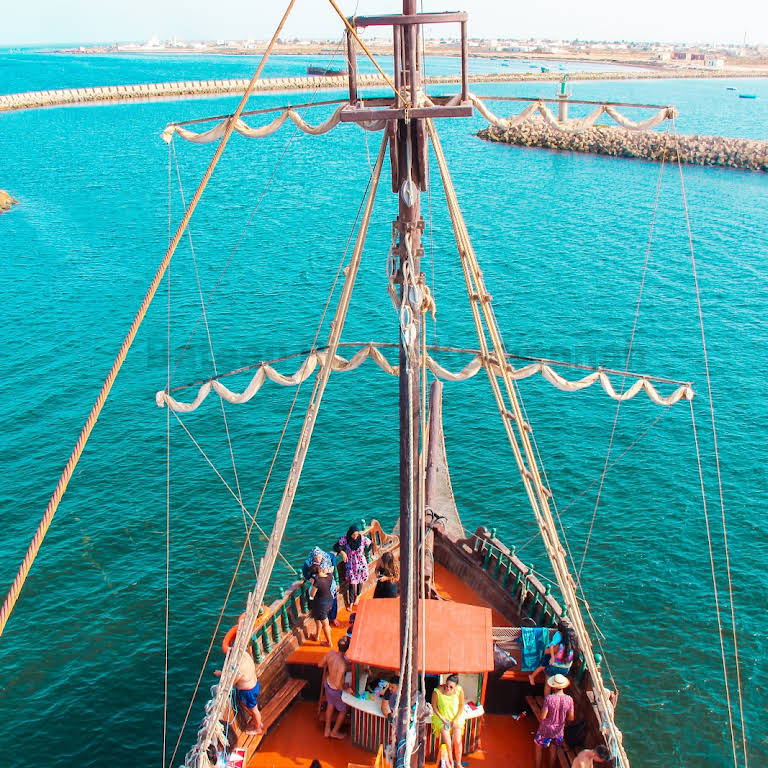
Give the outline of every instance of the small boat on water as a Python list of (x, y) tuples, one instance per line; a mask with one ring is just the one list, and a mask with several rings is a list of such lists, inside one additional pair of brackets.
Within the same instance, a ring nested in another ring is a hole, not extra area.
[(542, 66), (540, 68), (542, 73), (545, 73), (550, 71), (548, 67)]
[(735, 87), (729, 86), (725, 88), (727, 89), (725, 90), (732, 91), (736, 91), (737, 89)]
[(739, 94), (739, 98), (744, 99), (755, 99), (757, 98), (756, 94)]
[(307, 74), (311, 76), (336, 76), (348, 74), (348, 70), (344, 68), (337, 68), (317, 66), (312, 65), (307, 67)]

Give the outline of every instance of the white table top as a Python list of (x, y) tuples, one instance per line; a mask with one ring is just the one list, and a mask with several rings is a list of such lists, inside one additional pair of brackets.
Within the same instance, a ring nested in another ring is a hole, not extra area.
[[(377, 696), (372, 699), (365, 699), (359, 698), (348, 692), (342, 692), (342, 701), (353, 708), (378, 717), (384, 717), (381, 711), (381, 699)], [(477, 705), (476, 708), (471, 708), (465, 703), (464, 712), (465, 719), (471, 719), (479, 717), (484, 714), (484, 709), (481, 705)]]

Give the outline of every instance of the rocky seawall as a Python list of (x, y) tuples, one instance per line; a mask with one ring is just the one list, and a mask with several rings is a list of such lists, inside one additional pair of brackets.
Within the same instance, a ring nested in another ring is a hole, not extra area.
[(19, 203), (12, 196), (3, 190), (0, 190), (0, 213), (8, 211), (13, 205)]
[(706, 166), (714, 166), (768, 172), (768, 141), (763, 141), (707, 135), (675, 135), (657, 131), (630, 131), (623, 128), (611, 126), (595, 126), (577, 134), (569, 134), (558, 131), (537, 116), (507, 130), (490, 125), (476, 135), (485, 140), (522, 146), (657, 161), (677, 162), (678, 157), (682, 163)]
[[(242, 94), (249, 83), (247, 79), (187, 81), (37, 91), (0, 95), (0, 112), (36, 108), (83, 104), (176, 98), (202, 97), (220, 94)], [(765, 72), (760, 70), (716, 71), (670, 69), (666, 70), (641, 70), (610, 72), (577, 72), (568, 74), (568, 81), (626, 80), (680, 78), (740, 78), (765, 77)], [(287, 78), (265, 78), (260, 80), (256, 94), (260, 91), (293, 91), (329, 89), (347, 89), (349, 79), (345, 76), (314, 77), (304, 76)], [(560, 82), (563, 72), (512, 72), (468, 76), (472, 84), (499, 82)], [(365, 74), (358, 77), (359, 87), (386, 86), (385, 81), (377, 74)], [(459, 82), (459, 75), (425, 77), (426, 84), (450, 84)]]

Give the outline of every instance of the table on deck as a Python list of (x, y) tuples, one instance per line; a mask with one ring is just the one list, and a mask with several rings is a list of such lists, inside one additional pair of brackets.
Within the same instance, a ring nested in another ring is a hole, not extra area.
[[(371, 699), (357, 697), (350, 693), (344, 692), (341, 699), (352, 709), (351, 737), (352, 743), (372, 752), (376, 752), (380, 744), (388, 744), (390, 737), (390, 725), (381, 711), (381, 700), (378, 696)], [(484, 708), (479, 705), (473, 708), (465, 704), (464, 714), (466, 721), (464, 736), (464, 750), (468, 755), (476, 750), (479, 742), (481, 718), (484, 714)], [(427, 760), (435, 760), (437, 755), (437, 739), (430, 734)]]

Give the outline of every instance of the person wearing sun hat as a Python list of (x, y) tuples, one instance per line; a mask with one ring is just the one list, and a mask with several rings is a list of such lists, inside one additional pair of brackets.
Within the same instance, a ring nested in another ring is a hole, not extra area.
[(541, 718), (538, 730), (534, 739), (535, 749), (535, 768), (541, 768), (544, 756), (544, 751), (547, 750), (548, 766), (554, 765), (555, 751), (552, 746), (560, 746), (563, 740), (565, 724), (574, 720), (574, 703), (572, 698), (564, 692), (570, 684), (570, 680), (564, 675), (556, 673), (547, 679), (547, 684), (551, 690), (550, 694), (545, 696), (541, 712)]

